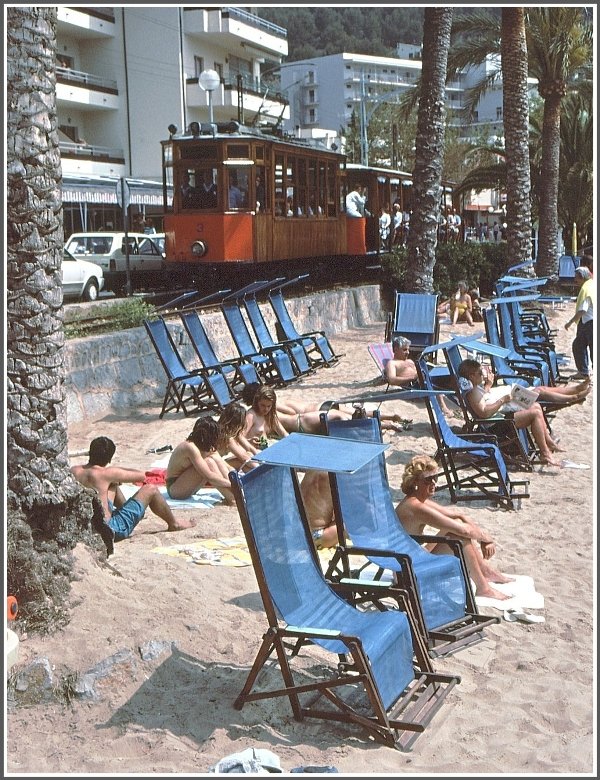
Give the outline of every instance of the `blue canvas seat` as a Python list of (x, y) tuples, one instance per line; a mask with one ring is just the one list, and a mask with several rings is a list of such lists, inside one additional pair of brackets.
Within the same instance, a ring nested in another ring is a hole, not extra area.
[(314, 366), (331, 366), (338, 362), (340, 356), (336, 355), (324, 331), (316, 330), (300, 334), (292, 319), (286, 304), (282, 290), (286, 286), (300, 280), (305, 276), (284, 282), (270, 288), (268, 298), (276, 318), (280, 337), (289, 340), (299, 341), (307, 351)]
[[(439, 320), (437, 312), (438, 298), (437, 294), (396, 292), (393, 314), (389, 315), (386, 331), (385, 341), (392, 341), (397, 336), (403, 336), (411, 340), (411, 352), (413, 356), (419, 353), (424, 349), (439, 341)], [(431, 358), (435, 361), (436, 353), (431, 353)]]
[[(297, 479), (291, 467), (263, 464), (246, 474), (232, 472), (230, 477), (242, 525), (247, 541), (268, 625), (252, 668), (234, 706), (239, 710), (248, 702), (274, 697), (287, 696), (296, 720), (310, 717), (356, 725), (376, 740), (391, 747), (409, 749), (441, 706), (448, 693), (459, 680), (456, 676), (435, 674), (425, 648), (415, 630), (410, 611), (360, 610), (348, 602), (348, 594), (355, 585), (342, 582), (334, 588), (323, 577), (302, 505)], [(283, 687), (274, 687), (271, 677), (263, 675), (259, 686), (254, 684), (267, 663), (271, 667), (274, 653), (283, 679)], [(322, 654), (310, 654), (313, 643), (334, 657), (328, 671)], [(365, 586), (373, 591), (382, 590), (376, 582)]]
[(168, 379), (167, 385), (160, 415), (160, 419), (168, 411), (183, 411), (186, 416), (202, 410), (219, 411), (236, 399), (224, 376), (220, 371), (209, 371), (205, 369), (189, 370), (185, 366), (165, 321), (162, 317), (152, 320), (144, 320), (144, 326), (159, 358)]
[(291, 358), (298, 376), (308, 375), (314, 371), (313, 367), (301, 339), (296, 340), (288, 339), (276, 343), (272, 337), (254, 292), (244, 295), (243, 301), (248, 317), (257, 339), (261, 351), (279, 349), (287, 353)]
[[(446, 655), (482, 639), (482, 631), (485, 627), (498, 622), (497, 618), (479, 615), (459, 540), (428, 535), (412, 536), (407, 533), (396, 515), (388, 483), (383, 453), (353, 474), (331, 473), (330, 479), (340, 542), (326, 572), (326, 579), (335, 581), (351, 575), (354, 560), (363, 556), (378, 569), (374, 576), (379, 579), (385, 571), (393, 572), (400, 586), (406, 589), (420, 630), (432, 656)], [(381, 442), (381, 429), (378, 417), (354, 420), (329, 421), (323, 416), (330, 437)], [(421, 546), (424, 541), (443, 542), (451, 547), (453, 554), (435, 555)]]
[(220, 370), (227, 379), (234, 392), (239, 391), (240, 386), (261, 381), (254, 365), (240, 357), (227, 359), (222, 361), (218, 358), (197, 310), (181, 311), (180, 316), (191, 343), (203, 366), (207, 369)]
[(240, 308), (241, 298), (227, 296), (221, 303), (220, 307), (227, 325), (240, 357), (254, 365), (262, 380), (275, 385), (285, 385), (297, 380), (298, 376), (288, 354), (279, 348), (259, 350), (254, 343), (247, 325)]

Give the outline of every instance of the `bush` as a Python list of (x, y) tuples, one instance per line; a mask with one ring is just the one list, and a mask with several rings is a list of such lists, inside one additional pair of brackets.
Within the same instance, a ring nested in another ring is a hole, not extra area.
[(138, 327), (143, 324), (143, 320), (152, 317), (155, 312), (155, 306), (146, 302), (139, 298), (134, 297), (129, 299), (120, 299), (113, 302), (102, 302), (102, 306), (87, 307), (76, 312), (70, 321), (66, 321), (64, 326), (65, 336), (68, 339)]
[[(493, 293), (493, 284), (509, 267), (506, 242), (488, 243), (464, 242), (466, 243), (439, 243), (436, 250), (436, 261), (433, 272), (435, 291), (443, 298), (448, 298), (456, 289), (459, 281), (465, 280), (469, 288), (479, 288), (482, 297), (490, 297)], [(392, 298), (394, 290), (403, 291), (408, 261), (407, 247), (395, 247), (392, 253), (381, 258), (384, 278), (384, 300), (387, 304)]]

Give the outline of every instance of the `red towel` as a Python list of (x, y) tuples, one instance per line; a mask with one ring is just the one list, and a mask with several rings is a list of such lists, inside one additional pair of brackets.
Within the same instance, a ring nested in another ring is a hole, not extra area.
[(154, 468), (150, 470), (145, 472), (145, 477), (144, 484), (151, 484), (164, 485), (167, 469), (165, 468)]

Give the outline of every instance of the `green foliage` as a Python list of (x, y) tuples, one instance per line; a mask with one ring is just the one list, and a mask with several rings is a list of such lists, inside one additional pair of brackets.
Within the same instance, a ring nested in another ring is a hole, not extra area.
[[(448, 298), (456, 289), (459, 281), (465, 280), (469, 288), (479, 288), (482, 297), (490, 297), (493, 292), (493, 282), (506, 271), (509, 266), (506, 242), (488, 243), (468, 242), (464, 243), (441, 243), (437, 245), (434, 272), (434, 287), (442, 298)], [(386, 299), (391, 296), (394, 290), (403, 291), (408, 268), (408, 255), (406, 247), (396, 247), (392, 253), (382, 256), (381, 260), (383, 271), (385, 304), (390, 302)]]
[(122, 330), (141, 326), (144, 320), (153, 316), (155, 312), (155, 306), (146, 302), (139, 298), (134, 297), (113, 302), (108, 306), (88, 308), (77, 311), (72, 320), (65, 322), (64, 330), (66, 339), (83, 337), (89, 335)]

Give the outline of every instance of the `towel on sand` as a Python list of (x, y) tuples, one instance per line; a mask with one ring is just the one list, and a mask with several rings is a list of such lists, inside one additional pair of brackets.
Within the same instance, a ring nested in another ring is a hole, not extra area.
[(505, 600), (499, 600), (482, 596), (476, 596), (476, 602), (479, 607), (491, 607), (503, 611), (509, 609), (544, 609), (544, 596), (536, 591), (533, 578), (525, 575), (509, 575), (515, 577), (514, 581), (507, 583), (494, 583), (493, 587), (497, 590), (511, 597)]
[[(164, 485), (158, 485), (161, 494), (165, 499), (170, 508), (174, 510), (181, 509), (212, 509), (215, 505), (224, 501), (223, 495), (217, 490), (213, 488), (203, 488), (187, 499), (181, 500), (172, 499), (168, 494)], [(121, 489), (126, 499), (134, 495), (140, 487), (135, 485), (122, 484)]]

